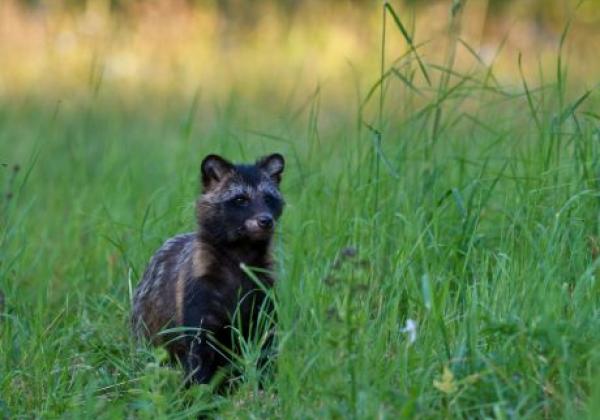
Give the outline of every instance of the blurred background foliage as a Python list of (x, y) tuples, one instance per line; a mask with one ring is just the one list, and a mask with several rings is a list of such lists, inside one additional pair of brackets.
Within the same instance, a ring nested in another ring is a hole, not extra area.
[[(194, 97), (199, 90), (216, 98), (229, 96), (232, 91), (271, 103), (274, 96), (286, 101), (304, 100), (307, 91), (324, 88), (330, 91), (329, 100), (346, 104), (348, 92), (366, 92), (379, 75), (382, 2), (361, 0), (316, 1), (266, 0), (51, 0), (3, 0), (0, 4), (0, 95), (13, 98), (33, 95), (47, 98), (80, 99), (89, 94), (117, 92), (122, 100), (129, 101), (152, 94)], [(553, 71), (562, 32), (571, 21), (567, 48), (571, 80), (584, 85), (593, 79), (600, 65), (593, 58), (600, 49), (600, 0), (575, 1), (571, 0), (398, 0), (391, 3), (412, 35), (425, 62), (443, 62), (448, 47), (452, 11), (461, 13), (459, 31), (462, 43), (456, 51), (456, 70), (468, 72), (479, 65), (493, 66), (495, 74), (502, 82), (520, 84), (517, 56), (522, 52), (524, 73), (529, 78), (541, 79)], [(386, 59), (392, 61), (409, 51), (403, 39), (397, 32), (387, 40)]]
[[(260, 9), (267, 5), (276, 9), (280, 14), (291, 17), (307, 7), (314, 8), (323, 8), (323, 3), (327, 3), (328, 7), (350, 7), (367, 10), (378, 4), (384, 2), (375, 0), (330, 0), (326, 2), (318, 0), (183, 0), (178, 3), (183, 3), (186, 7), (197, 8), (216, 7), (224, 17), (240, 20), (248, 24), (256, 23), (260, 18)], [(488, 17), (498, 17), (498, 14), (517, 12), (530, 17), (539, 25), (553, 25), (560, 22), (571, 9), (579, 3), (585, 3), (586, 16), (582, 16), (584, 20), (592, 21), (598, 18), (600, 11), (600, 0), (588, 0), (583, 2), (574, 0), (471, 0), (480, 3), (486, 3)], [(20, 4), (30, 9), (37, 9), (49, 7), (57, 7), (77, 11), (85, 10), (93, 0), (15, 0)], [(121, 13), (126, 13), (130, 12), (141, 3), (152, 4), (157, 0), (108, 0), (111, 11)], [(466, 2), (463, 0), (400, 0), (396, 2), (408, 7), (427, 8), (437, 3), (451, 2), (455, 4)]]

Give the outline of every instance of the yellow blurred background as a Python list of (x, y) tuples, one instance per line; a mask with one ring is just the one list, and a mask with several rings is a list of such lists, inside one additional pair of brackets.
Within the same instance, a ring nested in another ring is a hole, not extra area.
[[(199, 92), (217, 97), (235, 94), (255, 98), (301, 98), (320, 87), (342, 102), (357, 89), (364, 94), (377, 79), (380, 69), (383, 2), (339, 1), (189, 1), (177, 0), (131, 1), (90, 0), (84, 1), (33, 1), (1, 0), (0, 5), (0, 96), (7, 98), (37, 96), (64, 99), (79, 99), (102, 92), (108, 95), (115, 92), (123, 100), (164, 94), (191, 97)], [(561, 35), (569, 20), (571, 24), (565, 48), (570, 80), (590, 89), (598, 81), (600, 41), (600, 1), (590, 0), (582, 2), (557, 0), (522, 0), (418, 1), (390, 1), (417, 46), (424, 63), (445, 64), (453, 32), (459, 36), (453, 67), (459, 72), (466, 73), (491, 65), (497, 78), (510, 84), (519, 84), (518, 55), (523, 54), (523, 67), (528, 78), (553, 78)], [(386, 22), (386, 62), (390, 63), (407, 52), (408, 45), (389, 15)]]

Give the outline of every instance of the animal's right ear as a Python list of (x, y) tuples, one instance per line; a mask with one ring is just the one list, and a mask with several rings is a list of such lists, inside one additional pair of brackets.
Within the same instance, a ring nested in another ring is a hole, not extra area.
[(257, 161), (257, 165), (270, 177), (278, 184), (279, 184), (281, 180), (281, 176), (285, 165), (285, 161), (282, 155), (278, 153), (274, 153), (272, 154), (261, 158)]
[(234, 165), (228, 161), (217, 155), (211, 154), (204, 158), (201, 165), (201, 174), (204, 190), (208, 190), (221, 181), (228, 175), (234, 171)]

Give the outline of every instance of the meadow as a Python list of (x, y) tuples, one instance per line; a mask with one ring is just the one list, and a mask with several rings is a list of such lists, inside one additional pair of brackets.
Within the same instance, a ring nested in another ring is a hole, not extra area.
[[(443, 3), (444, 31), (428, 41), (414, 12), (388, 2), (365, 17), (348, 10), (344, 17), (366, 20), (364, 46), (348, 41), (349, 60), (335, 48), (346, 35), (338, 15), (330, 33), (316, 23), (280, 42), (277, 30), (247, 40), (251, 47), (240, 47), (241, 37), (233, 34), (230, 46), (194, 44), (194, 38), (171, 47), (196, 54), (198, 81), (182, 62), (166, 61), (167, 42), (145, 51), (131, 34), (116, 34), (131, 41), (120, 46), (103, 37), (114, 29), (96, 12), (98, 34), (72, 38), (68, 16), (53, 21), (60, 44), (47, 55), (36, 55), (46, 44), (35, 40), (15, 52), (21, 59), (5, 67), (0, 89), (0, 286), (5, 304), (0, 310), (0, 418), (193, 418), (203, 414), (220, 418), (593, 418), (600, 412), (600, 106), (596, 58), (572, 59), (588, 45), (598, 45), (597, 33), (581, 46), (569, 42), (586, 39), (566, 18), (556, 38), (535, 50), (503, 50), (501, 37), (497, 55), (485, 56), (459, 33), (470, 30), (463, 11)], [(288, 161), (281, 186), (287, 202), (276, 245), (278, 284), (273, 296), (278, 312), (277, 354), (264, 388), (259, 386), (258, 343), (243, 343), (244, 354), (233, 362), (241, 369), (236, 388), (229, 394), (214, 394), (208, 386), (183, 387), (181, 371), (165, 364), (165, 352), (135, 342), (129, 330), (130, 297), (152, 253), (168, 237), (195, 229), (194, 202), (199, 190), (199, 164), (205, 155), (216, 152), (241, 163), (276, 150)], [(102, 59), (111, 55), (129, 64), (114, 70)], [(32, 64), (38, 59), (46, 63), (47, 75)], [(200, 13), (193, 22), (212, 20)], [(312, 59), (308, 68), (299, 57)]]

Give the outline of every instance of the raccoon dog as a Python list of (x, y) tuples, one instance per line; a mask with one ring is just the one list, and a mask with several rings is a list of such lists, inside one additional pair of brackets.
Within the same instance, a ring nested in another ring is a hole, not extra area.
[[(279, 154), (271, 154), (252, 164), (234, 164), (216, 155), (208, 155), (201, 164), (202, 193), (198, 199), (196, 208), (198, 228), (196, 232), (178, 235), (166, 241), (151, 259), (135, 292), (132, 315), (132, 329), (137, 336), (149, 339), (153, 344), (165, 346), (172, 358), (179, 361), (185, 369), (188, 380), (197, 383), (208, 383), (220, 367), (227, 366), (227, 351), (236, 351), (232, 336), (232, 327), (241, 327), (242, 336), (247, 339), (256, 323), (260, 308), (266, 306), (264, 289), (273, 287), (271, 246), (275, 225), (282, 213), (284, 202), (279, 186), (284, 168), (284, 158)], [(243, 269), (243, 265), (256, 268), (254, 279)], [(176, 332), (160, 333), (173, 328)]]

